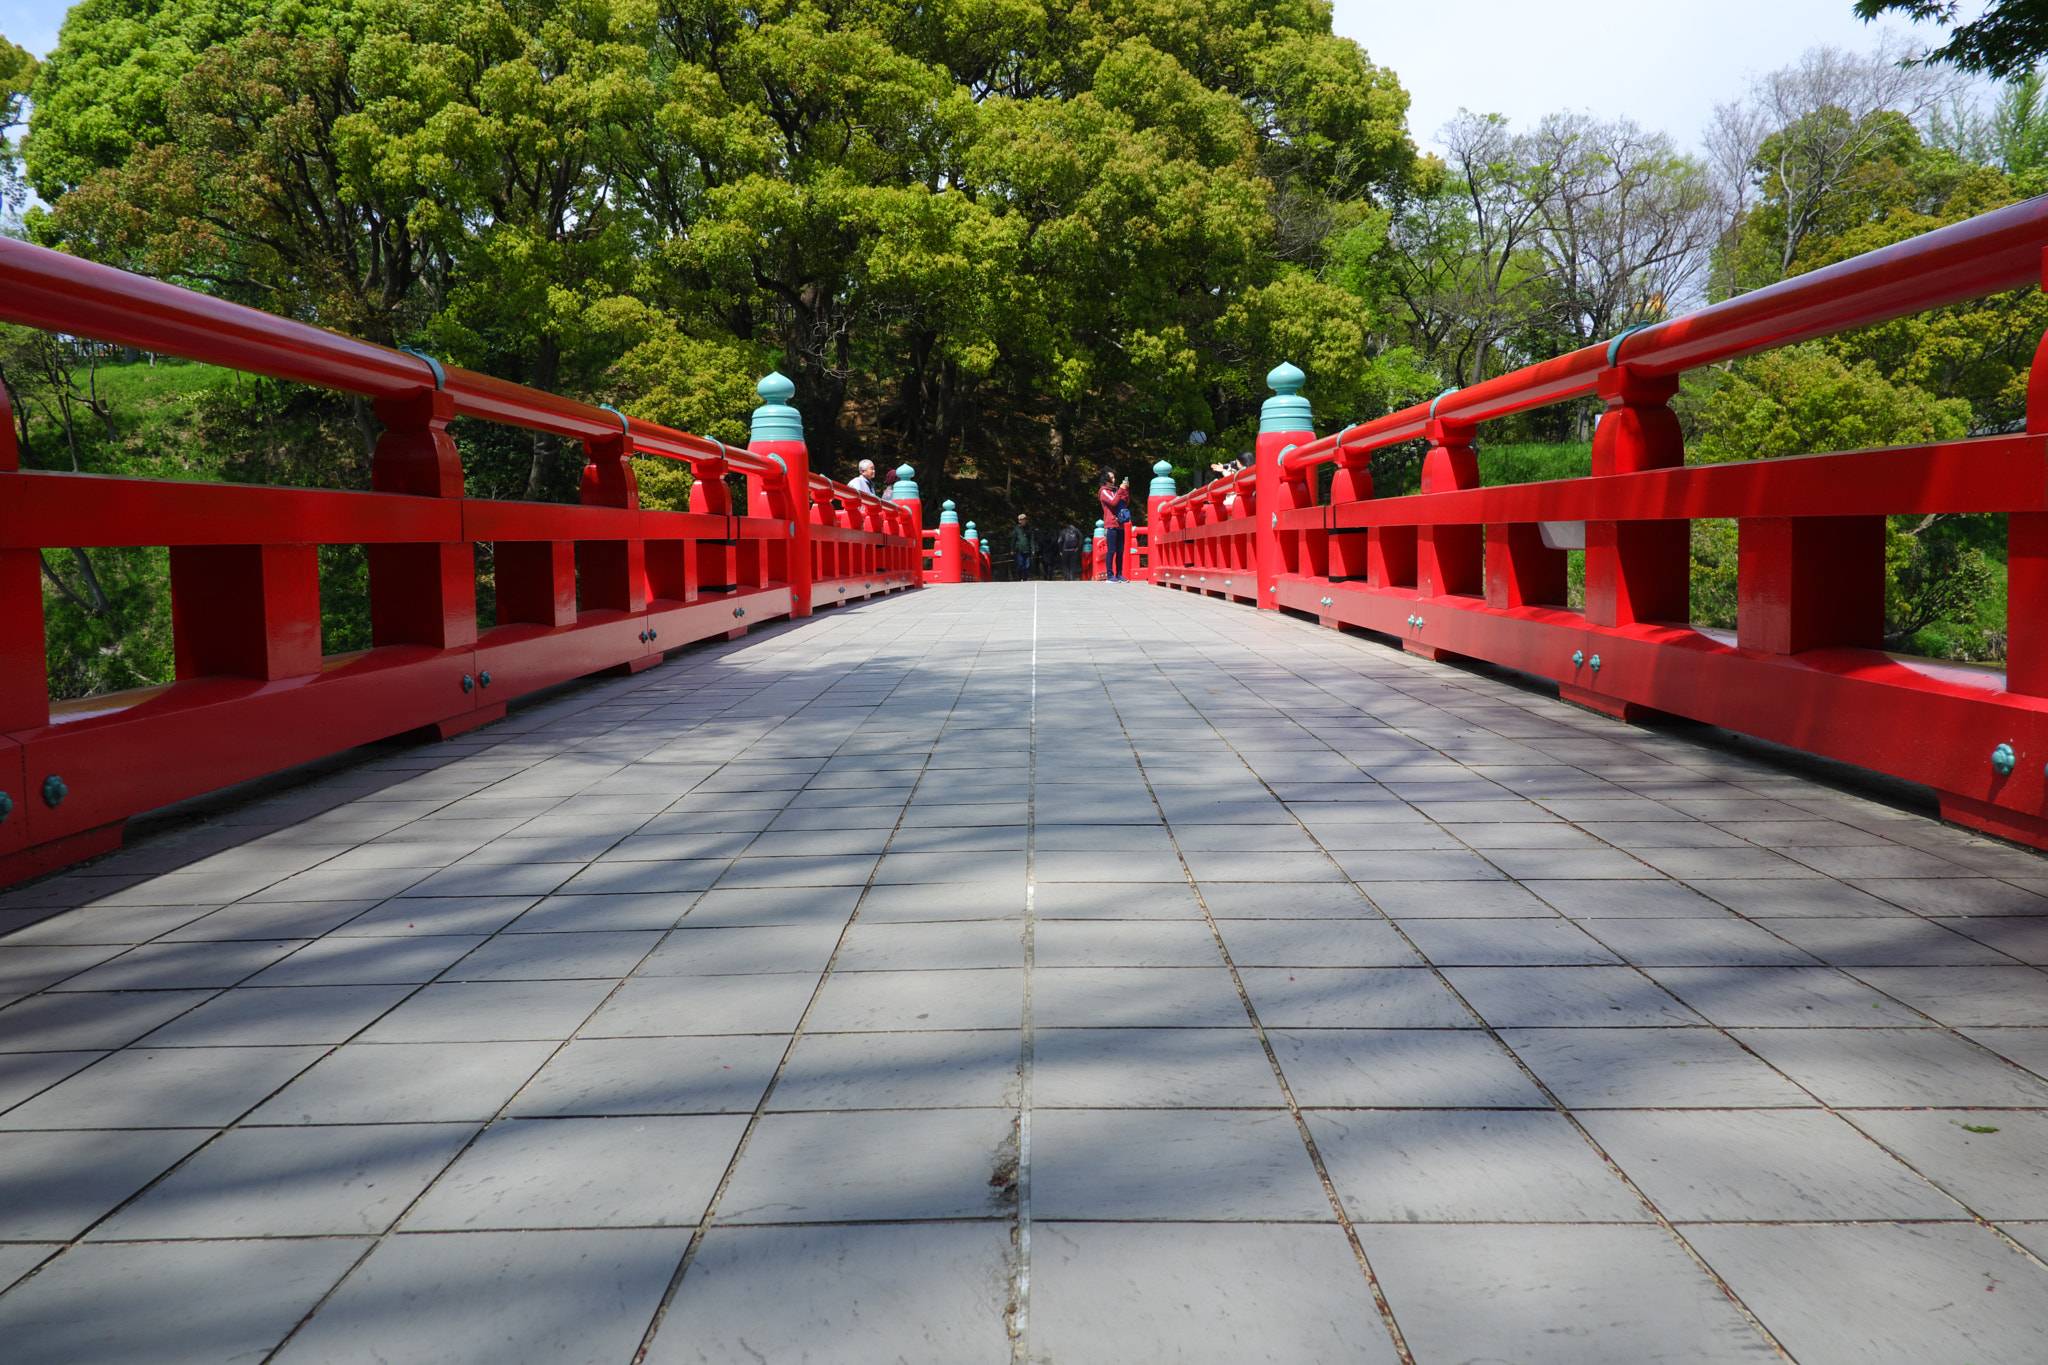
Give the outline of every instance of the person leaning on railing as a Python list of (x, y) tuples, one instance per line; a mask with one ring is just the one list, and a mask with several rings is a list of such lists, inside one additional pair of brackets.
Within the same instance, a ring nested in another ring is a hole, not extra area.
[(878, 495), (874, 482), (877, 468), (872, 460), (862, 459), (859, 463), (857, 476), (848, 485), (863, 494)]

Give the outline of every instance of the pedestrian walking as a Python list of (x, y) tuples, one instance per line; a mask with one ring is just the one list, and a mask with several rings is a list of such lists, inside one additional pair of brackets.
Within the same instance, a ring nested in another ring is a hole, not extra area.
[(1106, 541), (1105, 577), (1109, 582), (1129, 582), (1123, 575), (1125, 530), (1131, 522), (1127, 478), (1118, 483), (1115, 471), (1106, 467), (1101, 470), (1099, 500), (1103, 510), (1103, 523)]
[(1031, 577), (1036, 542), (1035, 533), (1029, 526), (1026, 514), (1019, 514), (1013, 534), (1013, 550), (1015, 555), (1017, 581), (1023, 581)]
[(1060, 532), (1058, 541), (1063, 579), (1070, 582), (1075, 580), (1079, 575), (1082, 540), (1082, 533), (1078, 527), (1070, 522)]

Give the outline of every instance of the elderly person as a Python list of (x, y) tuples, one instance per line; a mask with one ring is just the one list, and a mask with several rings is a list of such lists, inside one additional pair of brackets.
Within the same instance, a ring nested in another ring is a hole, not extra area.
[(851, 487), (865, 494), (879, 495), (875, 484), (876, 466), (871, 459), (862, 459), (859, 463), (859, 472), (850, 483)]
[(1013, 535), (1013, 551), (1015, 559), (1017, 581), (1024, 581), (1031, 576), (1036, 548), (1036, 533), (1029, 527), (1027, 515), (1019, 513)]

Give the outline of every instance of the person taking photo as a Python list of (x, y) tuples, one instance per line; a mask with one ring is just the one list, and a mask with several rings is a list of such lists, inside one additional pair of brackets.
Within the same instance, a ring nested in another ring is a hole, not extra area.
[(1123, 575), (1125, 530), (1131, 522), (1127, 478), (1119, 482), (1114, 470), (1106, 467), (1101, 470), (1099, 494), (1106, 540), (1106, 579), (1111, 582), (1129, 582)]

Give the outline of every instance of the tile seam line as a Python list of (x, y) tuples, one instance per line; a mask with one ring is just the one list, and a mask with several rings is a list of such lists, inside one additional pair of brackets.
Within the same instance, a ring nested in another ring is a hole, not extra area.
[[(1337, 1190), (1231, 954), (1156, 793), (1149, 772), (1112, 693), (1104, 689), (1119, 728), (1136, 761), (1147, 792), (1173, 845), (1182, 871), (1233, 984), (1246, 1017), (1285, 1100), (1286, 1109), (1365, 1282), (1399, 1365), (1418, 1365), (1397, 1320), (1389, 1299)], [(1182, 700), (1188, 700), (1146, 648), (1126, 630), (1126, 637)], [(1228, 745), (1211, 722), (1205, 721), (1212, 733)]]
[[(513, 1091), (490, 1117), (463, 1143), (461, 1147), (407, 1203), (405, 1207), (391, 1222), (382, 1233), (373, 1236), (368, 1247), (326, 1290), (293, 1325), (289, 1332), (261, 1358), (266, 1363), (272, 1361), (307, 1327), (320, 1310), (338, 1294), (342, 1288), (362, 1267), (379, 1248), (400, 1235), (399, 1226), (431, 1192), (442, 1178), (446, 1176), (462, 1158), (470, 1152), (485, 1132), (489, 1131), (493, 1126), (506, 1119), (509, 1111), (537, 1075), (561, 1055), (576, 1039), (577, 1035), (604, 1006), (614, 999), (627, 981), (636, 977), (640, 970), (646, 963), (678, 930), (677, 924), (671, 924), (670, 928), (662, 932), (627, 973), (617, 979), (612, 989), (606, 993), (604, 999), (598, 1002), (568, 1034), (551, 1049), (546, 1060)], [(619, 680), (622, 685), (608, 690), (615, 695), (631, 693), (653, 686), (654, 680), (637, 678)], [(423, 983), (405, 998), (408, 1001), (445, 976), (447, 972), (452, 971), (457, 964), (451, 964), (427, 983)], [(678, 924), (700, 902), (706, 893), (701, 891), (690, 894), (689, 906), (676, 917)], [(492, 942), (498, 935), (506, 932), (510, 923), (516, 923), (518, 915), (506, 925), (485, 938), (484, 943)], [(698, 1238), (693, 1234), (685, 1249), (685, 1263)], [(631, 835), (632, 830), (620, 835), (609, 847), (614, 847)], [(635, 831), (654, 817), (650, 815), (633, 826)], [(646, 1340), (651, 1339), (651, 1328), (649, 1334), (644, 1337), (639, 1352), (644, 1354)], [(748, 841), (748, 847), (760, 836), (761, 831), (754, 831), (754, 838)], [(545, 763), (550, 756), (543, 756), (534, 760), (535, 763)], [(536, 898), (536, 905), (547, 898), (547, 894)], [(597, 859), (593, 858), (585, 866), (594, 865)], [(787, 1050), (783, 1061), (787, 1062)], [(639, 1354), (635, 1354), (635, 1360), (639, 1360)], [(400, 899), (395, 896), (388, 899)], [(794, 1037), (790, 1045), (794, 1046)], [(693, 783), (691, 789), (698, 785)], [(400, 1006), (393, 1005), (394, 1010)], [(371, 913), (367, 909), (364, 914)], [(479, 943), (478, 949), (484, 945)], [(366, 1024), (365, 1029), (372, 1026)], [(680, 1277), (680, 1269), (676, 1276)], [(680, 793), (677, 799), (682, 799)], [(523, 910), (520, 914), (528, 913)]]
[[(890, 829), (890, 835), (861, 889), (861, 895), (840, 934), (766, 1087), (750, 1113), (735, 1148), (699, 1220), (694, 1225), (680, 1259), (654, 1309), (630, 1360), (631, 1365), (643, 1365), (697, 1256), (714, 1225), (719, 1208), (756, 1133), (799, 1043), (807, 1036), (807, 1026), (859, 916), (888, 852), (908, 815), (910, 801), (930, 770), (928, 756), (911, 788), (911, 794)], [(958, 708), (957, 696), (945, 717), (933, 731), (934, 742)], [(962, 678), (972, 675), (973, 665), (970, 661)], [(851, 741), (851, 735), (837, 747)]]
[[(1769, 1346), (1787, 1361), (1797, 1361), (1796, 1357), (1763, 1322), (1758, 1314), (1747, 1305), (1728, 1282), (1707, 1262), (1705, 1258), (1628, 1175), (1552, 1090), (1535, 1073), (1519, 1055), (1500, 1038), (1498, 1030), (1482, 1016), (1391, 916), (1387, 916), (1366, 893), (1347, 878), (1363, 899), (1375, 909), (1409, 948), (1418, 956), (1447, 992), (1463, 1007), (1494, 1042), (1513, 1059), (1516, 1065), (1552, 1106), (1553, 1111), (1559, 1114), (1594, 1152), (1605, 1167), (1628, 1189), (1659, 1227), (1682, 1248), (1689, 1259), (1701, 1270)], [(1365, 1254), (1348, 1215), (1344, 1210), (1324, 1167), (1319, 1154), (1311, 1144), (1311, 1152), (1330, 1192), (1333, 1203), (1337, 1205), (1347, 1232), (1352, 1238), (1362, 1265), (1366, 1265)], [(1323, 848), (1320, 840), (1304, 823), (1300, 828), (1335, 865), (1335, 859)], [(1297, 1106), (1294, 1113), (1306, 1140), (1313, 1142)], [(1234, 743), (1218, 732), (1218, 736), (1242, 762), (1243, 756)], [(1277, 1057), (1268, 1043), (1268, 1053), (1277, 1075), (1282, 1072)], [(1373, 1282), (1376, 1297), (1382, 1293), (1375, 1276)], [(1165, 681), (1178, 692), (1178, 687), (1169, 676)], [(1386, 1311), (1391, 1331), (1392, 1315), (1389, 1307)], [(1293, 1103), (1291, 1088), (1288, 1092), (1291, 1107)], [(1220, 946), (1222, 942), (1220, 931), (1216, 937)], [(1248, 994), (1246, 1000), (1247, 1010), (1251, 1008)], [(1205, 916), (1209, 913), (1204, 901)], [(1282, 1075), (1283, 1089), (1287, 1085)], [(1211, 917), (1212, 931), (1216, 928)], [(1234, 965), (1231, 972), (1237, 977)], [(1253, 1024), (1257, 1027), (1255, 1012)], [(1201, 899), (1198, 886), (1196, 895)], [(1261, 1041), (1265, 1040), (1261, 1029)]]
[[(1548, 1086), (1543, 1084), (1518, 1054), (1512, 1048), (1507, 1048), (1492, 1026), (1485, 1021), (1463, 996), (1443, 976), (1436, 963), (1420, 950), (1399, 923), (1389, 916), (1388, 921), (1412, 950), (1417, 952), (1422, 959), (1459, 1001), (1481, 1024), (1498, 1045), (1502, 1046), (1515, 1061), (1517, 1065), (1542, 1092), (1561, 1115), (1565, 1117), (1600, 1157), (1603, 1162), (1620, 1177), (1643, 1204), (1652, 1211), (1654, 1218), (1683, 1245), (1688, 1253), (1714, 1280), (1737, 1306), (1762, 1330), (1773, 1345), (1790, 1357), (1790, 1353), (1762, 1323), (1760, 1318), (1738, 1297), (1717, 1272), (1713, 1270), (1671, 1221), (1652, 1203), (1644, 1192), (1637, 1187), (1634, 1181), (1625, 1174), (1620, 1166), (1605, 1149), (1578, 1120), (1576, 1114), (1562, 1103), (1551, 1091)], [(2020, 1243), (1988, 1216), (1980, 1212), (1966, 1201), (1926, 1175), (1916, 1164), (1906, 1158), (1888, 1144), (1842, 1115), (1839, 1110), (1846, 1106), (1837, 1106), (1824, 1100), (1808, 1087), (1802, 1084), (1756, 1052), (1744, 1039), (1735, 1036), (1727, 1027), (1716, 1024), (1709, 1020), (1707, 1024), (1711, 1031), (1727, 1039), (1746, 1055), (1750, 1056), (1768, 1068), (1772, 1073), (1777, 1075), (1796, 1088), (1813, 1097), (1815, 1107), (1841, 1120), (1865, 1142), (1884, 1153), (1927, 1184), (1942, 1196), (1954, 1202), (1964, 1215), (1961, 1219), (1940, 1221), (1964, 1221), (1973, 1222), (1989, 1231), (2009, 1248), (2015, 1251), (2025, 1259), (2040, 1265), (2048, 1266), (2048, 1258), (2042, 1257)], [(1816, 963), (1837, 972), (1876, 994), (1889, 1000), (1906, 1010), (1927, 1020), (1930, 1026), (1929, 1031), (1938, 1031), (1960, 1040), (1967, 1046), (2007, 1065), (2013, 1066), (2024, 1073), (2031, 1074), (2028, 1068), (2020, 1067), (2001, 1056), (1984, 1044), (1962, 1032), (1960, 1027), (1942, 1023), (1918, 1008), (1895, 998), (1888, 992), (1864, 980), (1851, 969), (1816, 957)], [(1600, 938), (1594, 927), (1582, 923), (1554, 905), (1550, 907), (1568, 922), (1572, 923), (1610, 952), (1615, 952), (1622, 962), (1657, 988), (1662, 989), (1661, 985), (1641, 966), (1618, 952)], [(1961, 938), (1969, 938), (1945, 925), (1941, 925), (1935, 917), (1913, 907), (1906, 906), (1889, 897), (1879, 896), (1878, 899), (1887, 900), (1901, 911), (1902, 916), (1945, 929)], [(1756, 923), (1755, 917), (1722, 904), (1724, 910), (1741, 922), (1752, 924), (1766, 933), (1798, 951), (1807, 952), (1769, 926)], [(1263, 651), (1247, 644), (1245, 647), (1282, 670), (1310, 685), (1325, 691), (1329, 690), (1302, 676), (1299, 671), (1268, 655)], [(2013, 957), (2013, 961), (2020, 966), (2033, 966), (2037, 971), (2042, 970), (2037, 964), (2028, 964), (2013, 956), (1991, 945), (1982, 945), (2003, 956)], [(1629, 857), (1635, 857), (1630, 851), (1614, 845), (1596, 834), (1592, 836), (1602, 845), (1613, 849)], [(1493, 860), (1486, 857), (1485, 852), (1472, 847), (1461, 837), (1454, 834), (1454, 838), (1491, 865)], [(1759, 799), (1778, 799), (1798, 810), (1805, 810), (1795, 798), (1771, 798), (1759, 793)], [(1218, 730), (1217, 735), (1243, 762), (1243, 755), (1237, 751), (1237, 745)], [(1460, 763), (1461, 766), (1469, 766), (1445, 753), (1438, 746), (1431, 745), (1430, 748), (1448, 761)], [(1845, 880), (1815, 869), (1822, 877), (1842, 885), (1849, 885)], [(1320, 839), (1315, 836), (1313, 831), (1303, 825), (1304, 832), (1321, 847)], [(1623, 786), (1623, 790), (1630, 790), (1632, 794), (1643, 799), (1656, 800), (1652, 797), (1647, 797), (1642, 793)], [(1591, 772), (1576, 763), (1568, 763), (1564, 765), (1581, 772)], [(1702, 817), (1689, 817), (1702, 825), (1713, 823)], [(1977, 1109), (1981, 1106), (1953, 1105), (1946, 1108)], [(1491, 728), (1478, 721), (1473, 721), (1469, 723), (1491, 732)], [(1681, 1220), (1690, 1223), (1714, 1222), (1718, 1220)], [(1541, 895), (1532, 891), (1531, 894), (1544, 903), (1549, 904)], [(1438, 705), (1421, 698), (1415, 698), (1427, 705)], [(1520, 880), (1510, 877), (1510, 881), (1517, 885), (1521, 885)], [(1566, 821), (1574, 828), (1579, 828), (1578, 822)], [(1721, 904), (1710, 896), (1706, 898), (1712, 903)], [(1258, 779), (1271, 791), (1270, 784), (1264, 783), (1264, 778)], [(1528, 710), (1533, 714), (1537, 714), (1534, 708), (1522, 708)], [(1683, 879), (1671, 879), (1685, 885)], [(1914, 1108), (1928, 1108), (1934, 1106), (1914, 1106)], [(1626, 722), (1620, 722), (1624, 727), (1634, 729), (1626, 726)], [(1771, 1108), (1783, 1108), (1786, 1106), (1772, 1106)], [(1275, 800), (1279, 799), (1278, 794), (1274, 792)], [(1946, 823), (1937, 820), (1936, 825)], [(1421, 661), (1430, 664), (1436, 661)], [(1600, 777), (1599, 773), (1592, 773), (1596, 777)], [(1363, 648), (1356, 644), (1353, 648)], [(1250, 769), (1250, 764), (1246, 762), (1246, 767)], [(1519, 797), (1520, 793), (1511, 793)], [(1754, 843), (1746, 839), (1745, 843)], [(1330, 856), (1326, 850), (1325, 857)], [(1991, 880), (2001, 880), (1995, 877)]]
[[(1695, 1261), (1712, 1276), (1714, 1280), (1724, 1291), (1760, 1329), (1764, 1330), (1767, 1339), (1790, 1358), (1790, 1353), (1762, 1323), (1760, 1318), (1735, 1294), (1733, 1290), (1691, 1245), (1689, 1240), (1680, 1233), (1674, 1223), (1666, 1218), (1662, 1211), (1656, 1207), (1648, 1197), (1622, 1169), (1620, 1165), (1578, 1120), (1576, 1113), (1566, 1106), (1538, 1079), (1533, 1071), (1512, 1048), (1508, 1048), (1495, 1031), (1450, 983), (1442, 974), (1436, 962), (1421, 951), (1401, 925), (1389, 915), (1388, 920), (1411, 949), (1416, 952), (1445, 986), (1458, 998), (1460, 1003), (1485, 1027), (1496, 1043), (1504, 1048), (1515, 1060), (1518, 1067), (1534, 1082), (1553, 1105), (1558, 1113), (1565, 1117), (1599, 1156), (1606, 1165), (1624, 1180), (1631, 1192), (1651, 1210), (1659, 1223), (1664, 1225), (1667, 1231), (1683, 1245)], [(1809, 1087), (1801, 1083), (1757, 1052), (1743, 1039), (1736, 1036), (1726, 1027), (1707, 1019), (1708, 1028), (1717, 1035), (1726, 1039), (1743, 1053), (1763, 1065), (1786, 1082), (1813, 1098), (1814, 1107), (1842, 1121), (1865, 1142), (1898, 1162), (1904, 1168), (1919, 1178), (1943, 1197), (1953, 1201), (1961, 1211), (1963, 1218), (1943, 1221), (1966, 1221), (1973, 1222), (1989, 1231), (2011, 1249), (2016, 1251), (2025, 1259), (2047, 1267), (2048, 1261), (2027, 1248), (1989, 1218), (1960, 1197), (1932, 1179), (1913, 1162), (1908, 1160), (1891, 1146), (1838, 1112), (1838, 1106), (1832, 1104), (1822, 1098)], [(1855, 981), (1859, 984), (1906, 1010), (1927, 1020), (1932, 1027), (1930, 1031), (1939, 1031), (1959, 1040), (1972, 1049), (2009, 1065), (2017, 1065), (2010, 1062), (1977, 1040), (1966, 1036), (1958, 1027), (1944, 1024), (1930, 1016), (1924, 1011), (1894, 997), (1889, 993), (1857, 976), (1853, 969), (1843, 967), (1815, 956), (1816, 964), (1829, 968)], [(1662, 986), (1645, 968), (1617, 950), (1601, 938), (1597, 930), (1598, 920), (1591, 925), (1579, 922), (1578, 918), (1574, 917), (1550, 902), (1539, 893), (1533, 891), (1529, 893), (1548, 906), (1567, 922), (1573, 925), (1618, 958), (1621, 965), (1625, 965), (1655, 988), (1662, 990)], [(1721, 903), (1708, 896), (1710, 902), (1721, 905), (1721, 908), (1740, 922), (1751, 924), (1777, 940), (1798, 951), (1807, 952), (1781, 934), (1770, 926), (1757, 923), (1755, 917)], [(1474, 847), (1454, 832), (1451, 836), (1490, 866), (1494, 866), (1504, 874), (1512, 884), (1520, 886), (1522, 882), (1499, 868), (1484, 850)], [(1277, 659), (1272, 658), (1261, 651), (1253, 650), (1273, 664), (1306, 684), (1327, 692), (1329, 690), (1303, 676), (1295, 669)], [(1901, 905), (1896, 901), (1890, 901), (1901, 911), (1903, 916), (1912, 918), (1922, 923), (1939, 924), (1933, 917), (1911, 907)], [(1613, 850), (1640, 862), (1629, 850), (1623, 849), (1598, 835), (1593, 833), (1592, 837), (1602, 846)], [(1436, 745), (1428, 745), (1429, 749), (1447, 761), (1457, 763), (1466, 767), (1470, 766), (1455, 758)], [(1237, 748), (1236, 744), (1219, 730), (1217, 735), (1238, 757), (1240, 761), (1244, 762), (1244, 756)], [(1596, 778), (1601, 776), (1574, 763), (1568, 763), (1564, 765), (1577, 772), (1587, 772)], [(1820, 876), (1841, 885), (1849, 884), (1841, 879), (1816, 869)], [(1492, 733), (1498, 733), (1480, 721), (1466, 721), (1465, 723)], [(1321, 847), (1320, 839), (1304, 823), (1302, 827), (1305, 833)], [(1631, 794), (1643, 799), (1656, 800), (1621, 784), (1617, 783), (1624, 790), (1630, 790)], [(1785, 804), (1791, 805), (1795, 809), (1802, 809), (1796, 799), (1786, 799)], [(1502, 789), (1518, 799), (1523, 799), (1520, 794), (1506, 787)], [(1722, 1220), (1679, 1220), (1689, 1223), (1704, 1223)], [(1702, 824), (1709, 824), (1713, 823), (1701, 817), (1689, 817)], [(2011, 956), (1990, 945), (1983, 945), (1995, 952), (2000, 952), (2002, 956)], [(1581, 827), (1577, 821), (1566, 821), (1565, 823), (1576, 829)], [(2014, 962), (2022, 966), (2028, 966), (2033, 964), (2025, 964), (2014, 957)], [(1262, 777), (1258, 779), (1271, 791), (1271, 787)], [(1954, 1108), (1974, 1108), (1974, 1106), (1948, 1106)], [(1682, 879), (1669, 878), (1672, 880), (1684, 885)], [(1279, 799), (1278, 792), (1274, 792), (1275, 800)], [(2019, 1071), (2026, 1072), (2027, 1068), (2019, 1067)], [(1783, 1108), (1787, 1106), (1772, 1106), (1772, 1108)], [(1958, 938), (1968, 937), (1957, 933)], [(1432, 821), (1432, 823), (1441, 826), (1440, 822)], [(1949, 926), (1940, 925), (1945, 931)], [(1435, 663), (1425, 659), (1424, 663)], [(1249, 769), (1251, 765), (1247, 762), (1245, 766)], [(1332, 856), (1325, 851), (1326, 858)], [(1424, 704), (1437, 705), (1425, 701)], [(1659, 870), (1653, 868), (1649, 869), (1654, 872)], [(1342, 871), (1341, 864), (1337, 870)], [(1627, 722), (1620, 722), (1625, 726)], [(1947, 930), (1954, 933), (1958, 931)], [(1885, 897), (1879, 899), (1891, 899)]]
[(1013, 1365), (1029, 1365), (1032, 1228), (1032, 1119), (1035, 1102), (1035, 800), (1037, 780), (1037, 687), (1039, 636), (1039, 589), (1035, 582), (1031, 593), (1032, 615), (1028, 705), (1028, 754), (1025, 817), (1025, 883), (1022, 990), (1019, 1062), (1018, 1162), (1015, 1224), (1017, 1239), (1011, 1327)]

